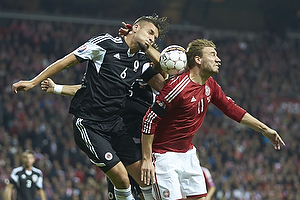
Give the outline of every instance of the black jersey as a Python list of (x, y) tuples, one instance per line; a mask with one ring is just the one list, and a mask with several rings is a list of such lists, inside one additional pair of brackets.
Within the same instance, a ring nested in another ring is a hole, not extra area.
[(155, 98), (155, 91), (145, 82), (140, 78), (138, 78), (130, 90), (130, 93), (126, 100), (125, 104), (125, 108), (122, 109), (121, 116), (127, 128), (128, 132), (129, 135), (133, 137), (133, 138), (136, 143), (140, 143), (141, 134), (141, 130), (143, 118), (149, 108), (153, 103)]
[(71, 102), (69, 112), (80, 118), (97, 121), (111, 121), (117, 119), (120, 113), (120, 109), (124, 107), (126, 97), (130, 87), (134, 82), (137, 77), (141, 76), (147, 80), (145, 71), (149, 69), (150, 63), (144, 52), (140, 51), (134, 54), (130, 54), (129, 48), (123, 37), (114, 37), (109, 34), (103, 34), (91, 39), (73, 52), (74, 54), (80, 62), (88, 61), (86, 71), (84, 75), (81, 88), (76, 93)]
[(42, 171), (34, 167), (33, 166), (31, 171), (27, 171), (24, 167), (20, 166), (21, 167), (14, 168), (10, 176), (10, 183), (14, 184), (17, 190), (17, 200), (31, 200), (36, 199), (36, 189), (42, 189), (43, 187), (43, 178)]

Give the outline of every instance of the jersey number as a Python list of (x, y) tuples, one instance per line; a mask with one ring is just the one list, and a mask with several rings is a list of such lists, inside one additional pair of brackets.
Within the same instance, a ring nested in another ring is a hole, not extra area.
[(32, 181), (30, 180), (26, 180), (26, 186), (27, 188), (31, 188), (32, 184)]
[(198, 114), (202, 113), (204, 109), (204, 101), (202, 98), (198, 103)]
[(120, 75), (121, 78), (124, 79), (125, 79), (127, 74), (126, 75), (127, 68), (124, 69), (124, 70)]

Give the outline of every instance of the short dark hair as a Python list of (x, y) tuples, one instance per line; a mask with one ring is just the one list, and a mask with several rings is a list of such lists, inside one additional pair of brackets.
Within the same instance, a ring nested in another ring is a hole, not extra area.
[(169, 28), (169, 23), (167, 17), (163, 17), (159, 18), (160, 17), (156, 14), (151, 15), (153, 16), (143, 16), (137, 19), (133, 24), (134, 25), (142, 21), (150, 22), (151, 23), (155, 25), (158, 29), (159, 34), (159, 38), (164, 37), (167, 32), (168, 32)]
[(23, 154), (23, 155), (28, 154), (32, 154), (34, 157), (35, 153), (33, 150), (25, 150)]

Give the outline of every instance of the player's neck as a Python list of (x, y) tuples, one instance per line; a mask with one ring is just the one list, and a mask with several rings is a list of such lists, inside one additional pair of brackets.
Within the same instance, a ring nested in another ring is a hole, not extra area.
[(201, 73), (201, 72), (198, 67), (193, 67), (195, 68), (190, 69), (190, 78), (192, 81), (201, 85), (204, 85), (210, 76), (211, 75), (204, 74), (206, 73)]
[(30, 171), (32, 170), (32, 166), (23, 166), (25, 170)]
[(128, 35), (124, 37), (124, 39), (126, 43), (129, 47), (131, 55), (132, 54), (133, 54), (140, 50), (140, 49), (136, 42), (133, 41), (133, 35)]

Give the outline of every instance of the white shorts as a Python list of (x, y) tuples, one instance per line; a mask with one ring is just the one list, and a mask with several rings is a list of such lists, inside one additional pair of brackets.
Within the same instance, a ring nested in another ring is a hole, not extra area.
[(153, 163), (155, 167), (156, 177), (156, 182), (153, 186), (152, 191), (154, 197), (157, 200), (163, 199), (176, 200), (189, 197), (198, 197), (198, 198), (206, 196), (207, 193), (204, 175), (200, 165), (199, 159), (197, 158), (196, 151), (196, 147), (184, 153), (168, 152), (163, 154), (153, 153)]

